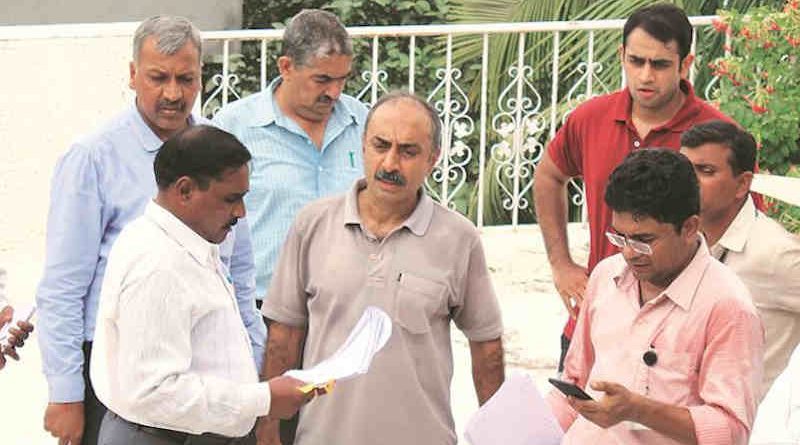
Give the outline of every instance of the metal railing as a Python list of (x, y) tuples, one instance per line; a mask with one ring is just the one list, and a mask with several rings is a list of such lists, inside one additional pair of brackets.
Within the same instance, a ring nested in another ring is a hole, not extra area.
[[(598, 32), (622, 29), (625, 20), (602, 20), (596, 21), (546, 22), (405, 26), (353, 27), (347, 29), (355, 41), (369, 40), (370, 70), (360, 74), (363, 85), (349, 93), (368, 105), (374, 103), (390, 82), (387, 71), (382, 67), (381, 44), (384, 39), (408, 39), (408, 67), (406, 89), (427, 98), (438, 110), (443, 123), (442, 157), (426, 184), (430, 194), (441, 203), (464, 213), (471, 213), (479, 227), (484, 226), (487, 204), (508, 214), (507, 221), (515, 227), (520, 223), (520, 212), (531, 212), (532, 202), (531, 190), (536, 166), (543, 155), (547, 143), (570, 112), (583, 101), (593, 96), (610, 92), (613, 88), (606, 85), (598, 74), (605, 68), (621, 70), (618, 60), (596, 60), (595, 39)], [(278, 54), (269, 50), (282, 36), (282, 30), (241, 30), (203, 33), (204, 42), (221, 44), (221, 68), (213, 77), (215, 88), (205, 96), (201, 111), (210, 116), (221, 106), (242, 96), (237, 73), (232, 70), (232, 47), (248, 41), (260, 45), (259, 64), (259, 86), (263, 91), (269, 84), (268, 66), (273, 65)], [(480, 90), (473, 104), (463, 84), (463, 69), (454, 65), (454, 38), (473, 36), (481, 40), (480, 72)], [(490, 54), (490, 36), (517, 35), (517, 58), (505, 71), (507, 78), (502, 89), (496, 94), (487, 91)], [(436, 72), (437, 84), (429, 91), (420, 91), (416, 50), (418, 40), (427, 37), (438, 38), (443, 58)], [(536, 78), (526, 52), (526, 36), (532, 33), (545, 33), (552, 37), (549, 79)], [(563, 79), (561, 37), (574, 32), (587, 33), (589, 43), (578, 60), (572, 55), (573, 69)], [(572, 181), (568, 187), (573, 206), (584, 209), (585, 196), (579, 181)], [(698, 30), (710, 25), (715, 16), (690, 17), (694, 29), (693, 50), (698, 47)], [(487, 203), (487, 186), (492, 188), (492, 197), (500, 202)], [(702, 90), (708, 96), (714, 82)], [(697, 71), (693, 65), (690, 74), (692, 81)], [(496, 96), (497, 103), (490, 105), (488, 99)], [(550, 90), (542, 92), (542, 84)]]

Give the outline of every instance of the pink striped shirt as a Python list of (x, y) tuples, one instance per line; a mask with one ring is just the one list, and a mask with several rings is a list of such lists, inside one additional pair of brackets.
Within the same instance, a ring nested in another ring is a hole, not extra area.
[[(762, 325), (746, 288), (733, 272), (710, 256), (704, 239), (691, 262), (662, 294), (640, 307), (637, 280), (620, 253), (598, 263), (590, 277), (584, 302), (566, 361), (563, 379), (582, 387), (598, 401), (603, 395), (588, 388), (588, 382), (600, 380), (620, 383), (630, 390), (661, 402), (689, 409), (699, 444), (746, 444), (755, 418), (764, 350)], [(560, 393), (554, 389), (547, 398), (566, 433), (563, 444), (678, 444), (675, 440), (640, 425), (624, 421), (606, 430), (577, 415)], [(652, 345), (658, 355), (657, 363), (651, 367), (644, 364), (642, 356)]]

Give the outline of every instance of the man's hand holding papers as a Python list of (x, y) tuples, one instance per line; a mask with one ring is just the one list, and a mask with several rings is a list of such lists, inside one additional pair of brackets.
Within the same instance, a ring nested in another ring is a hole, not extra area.
[(286, 376), (281, 376), (270, 379), (269, 384), (271, 396), (270, 417), (282, 419), (289, 419), (306, 403), (312, 399), (318, 393), (315, 391), (305, 392), (301, 390), (304, 382), (294, 378)]
[(374, 356), (386, 343), (391, 335), (392, 329), (392, 322), (388, 315), (378, 307), (368, 306), (342, 346), (330, 357), (309, 369), (287, 371), (284, 375), (296, 378), (327, 392), (331, 390), (335, 381), (352, 378), (367, 372)]

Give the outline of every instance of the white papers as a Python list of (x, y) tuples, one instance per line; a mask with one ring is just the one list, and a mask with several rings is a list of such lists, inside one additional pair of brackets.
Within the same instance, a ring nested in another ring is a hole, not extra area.
[(466, 427), (464, 436), (473, 445), (557, 445), (561, 443), (563, 433), (549, 406), (542, 397), (531, 377), (520, 372), (514, 372), (497, 391), (470, 419)]
[(392, 331), (392, 322), (388, 315), (378, 307), (368, 306), (342, 346), (331, 356), (310, 369), (286, 371), (285, 375), (295, 378), (309, 384), (322, 385), (332, 380), (342, 380), (366, 373), (375, 354), (387, 343)]

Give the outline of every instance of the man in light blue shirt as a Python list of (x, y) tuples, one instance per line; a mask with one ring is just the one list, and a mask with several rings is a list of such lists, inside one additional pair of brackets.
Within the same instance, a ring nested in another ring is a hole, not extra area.
[(267, 89), (224, 107), (214, 118), (217, 125), (237, 136), (253, 155), (251, 170), (251, 190), (245, 198), (252, 233), (255, 256), (257, 299), (265, 297), (280, 250), (297, 211), (309, 202), (324, 196), (346, 191), (363, 173), (361, 139), (367, 108), (356, 99), (341, 92), (351, 71), (353, 55), (351, 41), (344, 27), (334, 14), (319, 10), (304, 10), (292, 18), (284, 33), (283, 54), (278, 60), (280, 77), (272, 81)]
[[(52, 180), (47, 233), (45, 271), (37, 293), (40, 340), (44, 370), (49, 386), (49, 402), (45, 415), (45, 428), (63, 444), (95, 444), (105, 408), (97, 400), (88, 379), (89, 362), (99, 296), (109, 250), (125, 225), (140, 215), (157, 191), (152, 163), (162, 142), (189, 125), (204, 123), (204, 119), (190, 115), (191, 109), (201, 85), (201, 43), (199, 31), (185, 18), (160, 16), (146, 19), (135, 32), (130, 87), (136, 91), (136, 103), (94, 133), (77, 141), (58, 162)], [(265, 340), (265, 328), (254, 304), (254, 266), (249, 230), (245, 221), (241, 221), (220, 247), (221, 255), (236, 291), (238, 308), (249, 334), (258, 367)]]

